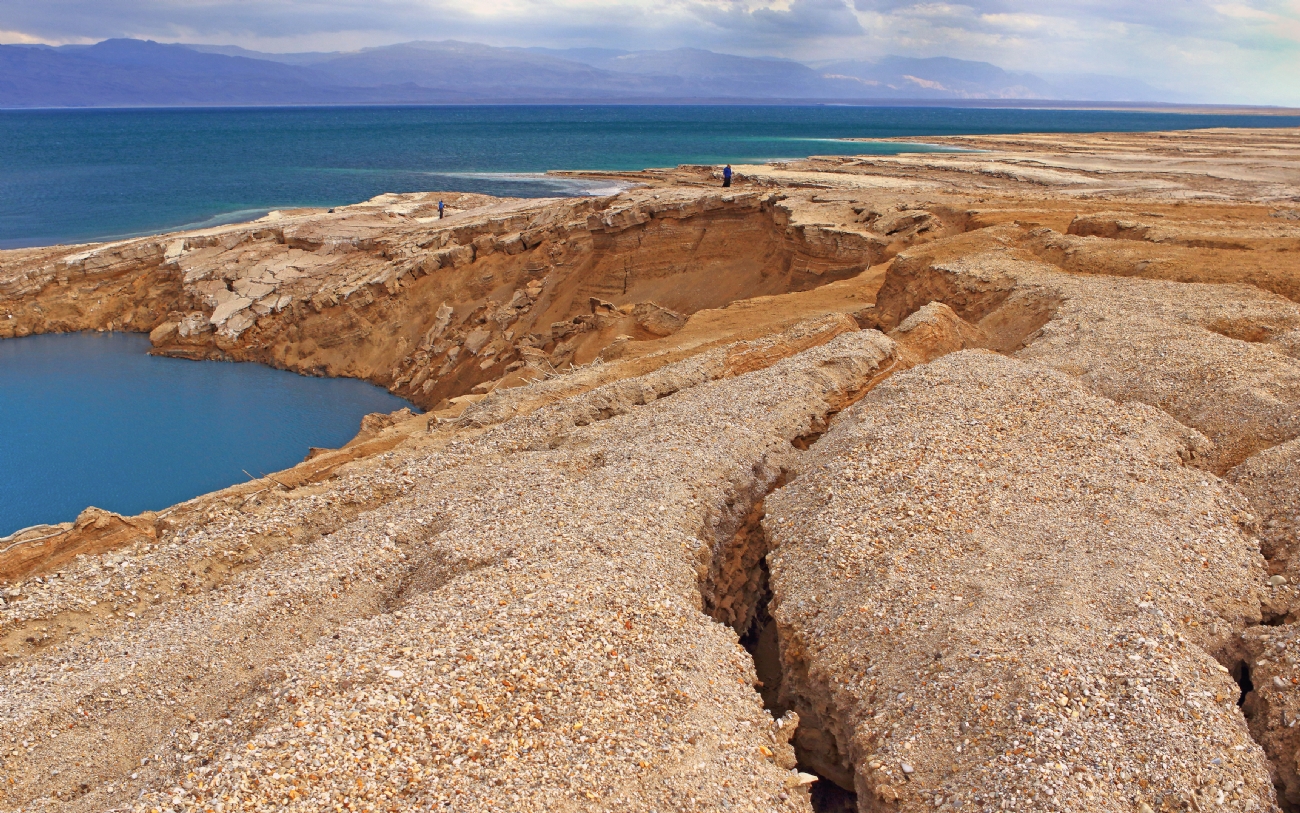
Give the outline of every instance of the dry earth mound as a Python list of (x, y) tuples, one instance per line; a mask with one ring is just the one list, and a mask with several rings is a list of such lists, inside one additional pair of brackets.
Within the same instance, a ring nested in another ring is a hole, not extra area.
[(1216, 441), (1206, 466), (1221, 473), (1258, 451), (1300, 436), (1300, 304), (1250, 286), (1186, 283), (1065, 273), (1019, 247), (1023, 232), (1010, 227), (993, 227), (900, 255), (893, 265), (878, 296), (874, 320), (886, 329), (931, 300), (943, 303), (988, 334), (990, 347), (1070, 372), (1107, 397), (1120, 401), (1141, 401), (1161, 409)]
[(1237, 809), (1268, 810), (1274, 798), (1267, 767), (1236, 708), (1237, 688), (1213, 656), (1227, 658), (1239, 632), (1260, 620), (1259, 593), (1266, 579), (1257, 546), (1233, 520), (1243, 501), (1182, 461), (1206, 440), (1153, 409), (1098, 399), (1067, 376), (979, 351), (956, 354), (888, 380), (840, 418), (790, 484), (767, 499), (772, 605), (784, 669), (779, 702), (801, 715), (795, 742), (821, 773), (856, 788), (861, 809), (918, 808), (1128, 810), (1215, 806), (1230, 798)]

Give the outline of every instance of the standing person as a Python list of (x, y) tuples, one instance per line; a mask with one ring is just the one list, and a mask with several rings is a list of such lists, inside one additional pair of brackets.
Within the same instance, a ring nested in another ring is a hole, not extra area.
[(439, 219), (443, 219), (445, 215), (445, 205), (443, 201), (439, 200), (437, 208), (438, 208), (438, 215)]
[(728, 189), (731, 185), (733, 171), (729, 163), (727, 164), (723, 171), (723, 187)]

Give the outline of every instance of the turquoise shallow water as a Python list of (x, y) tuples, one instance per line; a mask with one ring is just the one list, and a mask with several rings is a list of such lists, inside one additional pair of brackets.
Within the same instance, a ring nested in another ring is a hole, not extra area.
[(1134, 112), (933, 108), (740, 106), (485, 106), (477, 107), (414, 107), (0, 111), (0, 248), (82, 241), (249, 219), (275, 207), (342, 205), (387, 192), (442, 190), (529, 196), (581, 193), (582, 185), (532, 176), (552, 169), (634, 169), (690, 163), (740, 162), (818, 154), (849, 154), (923, 148), (835, 141), (844, 138), (1028, 132), (1129, 131), (1217, 126), (1298, 126), (1296, 117), (1191, 115)]
[(361, 417), (370, 412), (391, 412), (409, 404), (377, 387), (357, 380), (311, 378), (254, 364), (189, 361), (148, 356), (149, 339), (144, 335), (86, 333), (39, 336), (0, 341), (0, 536), (29, 525), (72, 520), (88, 504), (125, 514), (156, 510), (228, 485), (291, 466), (304, 458), (310, 446), (339, 447), (356, 435)]

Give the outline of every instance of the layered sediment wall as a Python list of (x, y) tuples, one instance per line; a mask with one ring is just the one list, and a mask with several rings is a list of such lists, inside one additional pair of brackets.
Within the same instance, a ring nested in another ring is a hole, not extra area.
[[(772, 194), (676, 189), (592, 199), (503, 200), (451, 195), (451, 218), (437, 220), (434, 195), (391, 195), (328, 213), (277, 214), (253, 224), (72, 250), (25, 251), (6, 261), (0, 336), (93, 329), (149, 331), (156, 353), (183, 357), (255, 361), (310, 374), (365, 378), (428, 408), (533, 363), (557, 369), (590, 362), (612, 344), (668, 336), (693, 313), (753, 297), (801, 291), (858, 274), (892, 256), (901, 238), (856, 224), (817, 222), (818, 206)], [(946, 229), (930, 215), (921, 238), (939, 236)]]

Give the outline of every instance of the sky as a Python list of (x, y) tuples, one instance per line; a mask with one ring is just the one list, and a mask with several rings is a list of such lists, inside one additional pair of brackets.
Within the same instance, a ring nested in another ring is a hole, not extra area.
[(88, 43), (112, 37), (136, 37), (160, 41), (236, 45), (266, 51), (346, 50), (413, 40), (457, 39), (503, 46), (596, 47), (631, 49), (693, 47), (754, 56), (778, 56), (808, 62), (846, 58), (872, 60), (891, 54), (918, 57), (945, 56), (990, 62), (1006, 69), (1047, 75), (1088, 73), (1135, 77), (1163, 90), (1201, 102), (1300, 105), (1300, 0), (967, 0), (961, 3), (920, 0), (5, 0), (0, 6), (0, 43)]

